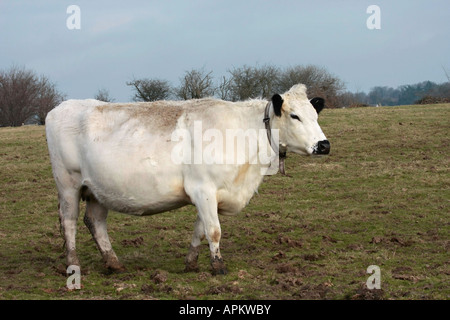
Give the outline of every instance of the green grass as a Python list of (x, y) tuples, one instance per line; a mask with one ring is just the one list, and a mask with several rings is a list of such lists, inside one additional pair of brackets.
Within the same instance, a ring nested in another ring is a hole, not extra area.
[[(150, 217), (138, 218), (111, 212), (108, 219), (109, 232), (113, 246), (128, 272), (121, 274), (107, 274), (95, 245), (87, 229), (79, 218), (77, 242), (82, 272), (82, 290), (70, 291), (66, 290), (65, 259), (57, 212), (57, 197), (49, 161), (43, 127), (0, 128), (0, 299), (448, 299), (450, 295), (449, 168), (450, 104), (434, 105), (324, 110), (319, 121), (331, 144), (331, 154), (326, 157), (305, 157), (289, 154), (285, 164), (288, 176), (268, 176), (246, 209), (235, 217), (220, 216), (223, 234), (220, 249), (230, 272), (225, 276), (210, 275), (209, 254), (206, 242), (199, 258), (200, 273), (184, 273), (184, 259), (191, 237), (196, 214), (192, 206)], [(381, 270), (381, 290), (372, 291), (365, 289), (368, 265), (378, 265)]]

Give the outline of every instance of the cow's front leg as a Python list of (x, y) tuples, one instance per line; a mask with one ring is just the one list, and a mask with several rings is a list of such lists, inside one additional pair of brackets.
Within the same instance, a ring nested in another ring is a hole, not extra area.
[(196, 223), (196, 227), (203, 225), (203, 233), (206, 237), (208, 241), (210, 250), (212, 271), (213, 275), (222, 274), (227, 274), (227, 270), (222, 258), (219, 247), (221, 235), (221, 229), (218, 216), (217, 201), (215, 193), (200, 191), (195, 194), (195, 201), (198, 211), (198, 218), (200, 221)]
[(205, 238), (204, 226), (198, 214), (194, 227), (194, 232), (189, 250), (189, 251), (186, 257), (185, 264), (185, 271), (188, 272), (192, 272), (192, 271), (196, 272), (199, 270), (197, 262), (201, 245), (201, 241)]
[(213, 223), (211, 225), (209, 228), (205, 228), (207, 237), (209, 244), (211, 256), (211, 261), (212, 271), (213, 275), (222, 274), (227, 274), (227, 270), (222, 257), (220, 251), (219, 245), (221, 236), (221, 230), (218, 218), (217, 216), (217, 224)]

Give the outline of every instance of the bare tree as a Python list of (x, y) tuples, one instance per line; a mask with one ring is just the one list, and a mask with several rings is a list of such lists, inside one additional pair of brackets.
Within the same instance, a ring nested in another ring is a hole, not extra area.
[(49, 112), (66, 98), (66, 96), (57, 90), (55, 84), (51, 83), (49, 79), (42, 75), (38, 84), (38, 89), (36, 98), (35, 103), (35, 114), (38, 116), (40, 125), (45, 125), (45, 119), (48, 113)]
[(442, 64), (441, 66), (444, 72), (448, 82), (450, 82), (450, 77), (447, 71)]
[(228, 71), (231, 75), (230, 83), (231, 99), (232, 101), (245, 100), (251, 98), (255, 98), (261, 95), (259, 84), (258, 76), (256, 70), (256, 68), (244, 65), (243, 67), (233, 69)]
[(131, 81), (126, 83), (128, 86), (132, 86), (135, 90), (135, 94), (133, 98), (134, 101), (150, 101), (165, 100), (169, 98), (172, 92), (172, 88), (169, 82), (165, 80), (157, 79), (150, 79), (146, 78), (144, 79), (135, 79)]
[(0, 126), (20, 126), (29, 118), (33, 116), (38, 116), (40, 124), (44, 124), (47, 113), (57, 105), (64, 99), (64, 95), (57, 91), (56, 86), (49, 79), (44, 76), (38, 76), (32, 71), (14, 66), (6, 71), (0, 71)]
[(231, 78), (226, 78), (224, 75), (221, 79), (217, 88), (216, 91), (220, 99), (225, 100), (231, 100)]
[(260, 96), (263, 98), (269, 99), (273, 94), (278, 92), (278, 84), (280, 75), (280, 71), (277, 67), (270, 65), (265, 65), (256, 69), (256, 73), (260, 90)]
[(338, 104), (337, 97), (339, 93), (345, 89), (344, 83), (337, 77), (330, 73), (324, 68), (312, 65), (302, 66), (301, 65), (288, 68), (282, 72), (278, 84), (279, 84), (278, 89), (282, 93), (290, 88), (295, 84), (301, 83), (305, 84), (308, 89), (308, 96), (320, 96), (326, 99), (328, 107), (336, 107)]
[(185, 100), (192, 99), (198, 99), (214, 95), (215, 89), (213, 82), (212, 71), (207, 73), (202, 69), (197, 70), (193, 69), (189, 71), (186, 71), (184, 76), (181, 80), (181, 84), (176, 90), (176, 95), (180, 98)]
[(14, 66), (10, 70), (0, 72), (0, 124), (3, 126), (20, 126), (26, 119), (32, 115), (32, 100), (29, 98), (36, 95), (37, 89), (35, 76), (31, 71), (27, 71)]
[(227, 71), (232, 75), (229, 82), (231, 100), (235, 101), (238, 100), (245, 100), (251, 98), (268, 98), (277, 91), (278, 83), (280, 72), (277, 67), (270, 65), (264, 65), (260, 67), (255, 66), (255, 67), (245, 65), (242, 67)]
[(94, 97), (97, 101), (98, 100), (106, 102), (114, 102), (115, 100), (114, 98), (110, 97), (109, 91), (107, 89), (101, 88)]

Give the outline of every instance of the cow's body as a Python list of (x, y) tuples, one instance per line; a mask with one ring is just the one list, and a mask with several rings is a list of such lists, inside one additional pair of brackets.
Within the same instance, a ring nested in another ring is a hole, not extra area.
[[(219, 151), (224, 162), (205, 164), (205, 159), (197, 158), (198, 152), (204, 151), (208, 144), (200, 137), (201, 143), (192, 141), (211, 129), (223, 134), (230, 129), (244, 129), (265, 130), (263, 119), (267, 101), (257, 100), (235, 103), (209, 99), (180, 102), (163, 102), (124, 104), (108, 104), (94, 100), (71, 100), (64, 102), (49, 113), (46, 120), (46, 130), (52, 167), (59, 195), (61, 224), (64, 230), (69, 264), (79, 264), (75, 251), (75, 231), (80, 197), (87, 201), (85, 222), (92, 234), (108, 266), (113, 269), (123, 269), (112, 249), (106, 230), (106, 218), (108, 209), (134, 215), (146, 215), (160, 213), (193, 203), (199, 209), (190, 251), (186, 259), (187, 269), (195, 269), (201, 239), (206, 236), (210, 244), (213, 272), (222, 274), (225, 270), (219, 250), (220, 226), (217, 213), (232, 214), (240, 212), (250, 200), (263, 179), (262, 168), (269, 166), (254, 159), (252, 154), (246, 150), (243, 161), (236, 161), (237, 154), (231, 153), (225, 147)], [(192, 150), (191, 162), (174, 161), (174, 148), (181, 147)], [(277, 129), (282, 126), (283, 117), (276, 115), (275, 107), (271, 114), (273, 127)], [(294, 152), (313, 153), (314, 147), (293, 146)], [(179, 130), (189, 133), (192, 140), (178, 139), (173, 134)], [(269, 139), (258, 139), (258, 148), (270, 148)], [(324, 141), (325, 137), (317, 124), (315, 142)], [(280, 142), (289, 147), (289, 135), (280, 134)], [(279, 111), (287, 114), (291, 112), (285, 102)], [(309, 103), (308, 113), (315, 112)], [(317, 115), (309, 120), (317, 122)], [(299, 92), (305, 87), (295, 89)], [(288, 93), (284, 98), (289, 100)], [(200, 123), (201, 131), (197, 130)]]

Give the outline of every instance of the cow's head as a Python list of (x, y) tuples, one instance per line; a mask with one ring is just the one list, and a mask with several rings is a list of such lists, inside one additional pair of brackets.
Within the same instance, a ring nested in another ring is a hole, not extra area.
[(279, 129), (279, 135), (280, 145), (288, 151), (306, 155), (317, 154), (328, 154), (330, 151), (330, 144), (321, 129), (318, 123), (318, 115), (324, 107), (324, 99), (318, 98), (308, 99), (306, 93), (306, 88), (303, 84), (299, 84), (292, 87), (289, 91), (282, 95), (276, 94), (272, 97), (273, 110), (275, 114), (273, 118), (273, 128)]

